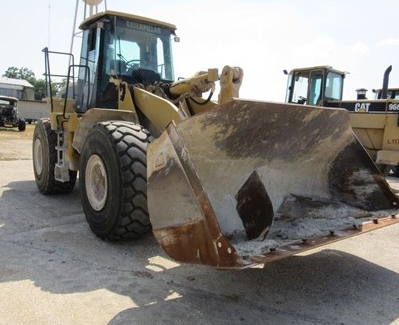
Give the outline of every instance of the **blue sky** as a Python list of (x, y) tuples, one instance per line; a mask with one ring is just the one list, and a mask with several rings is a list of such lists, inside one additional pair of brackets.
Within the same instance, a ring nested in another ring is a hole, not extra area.
[[(189, 76), (200, 70), (211, 68), (222, 69), (225, 64), (238, 65), (244, 69), (244, 78), (240, 93), (241, 97), (284, 102), (286, 82), (282, 69), (328, 64), (337, 69), (350, 72), (346, 79), (344, 96), (348, 99), (355, 97), (355, 89), (363, 87), (369, 89), (381, 87), (383, 73), (389, 65), (393, 66), (389, 85), (399, 87), (399, 30), (398, 26), (399, 1), (387, 0), (345, 0), (326, 1), (318, 0), (278, 0), (184, 1), (180, 0), (162, 1), (107, 0), (107, 9), (127, 12), (150, 17), (176, 24), (181, 41), (174, 48), (176, 77)], [(10, 66), (26, 67), (34, 71), (37, 78), (41, 78), (44, 71), (44, 58), (41, 50), (46, 46), (55, 51), (69, 51), (73, 29), (76, 0), (14, 0), (2, 5), (0, 25), (2, 38), (2, 51), (0, 63), (0, 75)], [(373, 96), (369, 90), (368, 97)]]

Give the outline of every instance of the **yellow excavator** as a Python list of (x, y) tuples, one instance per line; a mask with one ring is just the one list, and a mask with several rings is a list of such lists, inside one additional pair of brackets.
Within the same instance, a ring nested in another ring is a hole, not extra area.
[[(72, 192), (79, 172), (79, 187), (83, 209), (90, 228), (100, 238), (111, 240), (134, 238), (151, 231), (162, 248), (176, 261), (214, 266), (221, 269), (238, 269), (278, 259), (350, 236), (399, 222), (395, 216), (399, 201), (369, 156), (352, 131), (347, 110), (238, 99), (243, 72), (239, 67), (225, 66), (220, 73), (216, 68), (198, 72), (191, 77), (175, 80), (173, 68), (172, 42), (177, 40), (175, 25), (144, 17), (107, 10), (90, 16), (81, 23), (82, 43), (79, 63), (75, 64), (73, 55), (66, 78), (67, 84), (64, 91), (54, 96), (51, 92), (52, 76), (50, 66), (51, 56), (65, 54), (44, 49), (48, 90), (49, 117), (38, 121), (33, 138), (33, 166), (37, 187), (43, 195)], [(217, 82), (221, 91), (213, 98)]]

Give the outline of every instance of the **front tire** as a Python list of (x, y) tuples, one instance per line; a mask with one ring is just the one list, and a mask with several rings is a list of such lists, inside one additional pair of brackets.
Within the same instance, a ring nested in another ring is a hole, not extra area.
[(19, 119), (18, 122), (18, 130), (21, 132), (26, 130), (26, 123), (24, 119)]
[(57, 141), (57, 135), (51, 128), (50, 120), (47, 117), (38, 121), (35, 127), (33, 137), (33, 151), (32, 149), (33, 166), (36, 184), (40, 192), (44, 194), (56, 194), (67, 193), (73, 190), (74, 186), (75, 186), (77, 173), (78, 172), (69, 170), (70, 181), (66, 182), (60, 182), (55, 179), (54, 169), (57, 161), (57, 153), (56, 149)]
[(103, 239), (115, 240), (120, 239), (135, 238), (151, 231), (151, 227), (147, 207), (146, 156), (146, 150), (151, 138), (148, 132), (140, 126), (129, 122), (111, 121), (96, 124), (89, 133), (83, 146), (80, 162), (80, 187), (82, 204), (88, 223), (94, 234)]

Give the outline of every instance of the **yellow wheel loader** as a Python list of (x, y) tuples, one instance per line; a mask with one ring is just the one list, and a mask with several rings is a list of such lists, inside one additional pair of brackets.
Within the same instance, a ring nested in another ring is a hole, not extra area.
[[(237, 269), (278, 259), (350, 236), (398, 222), (395, 216), (398, 200), (352, 131), (347, 110), (237, 99), (244, 72), (238, 67), (225, 66), (220, 73), (215, 68), (199, 72), (188, 78), (175, 81), (173, 69), (172, 42), (177, 39), (174, 25), (138, 16), (110, 11), (106, 11), (87, 18), (80, 26), (83, 38), (79, 64), (75, 64), (72, 55), (65, 90), (56, 96), (51, 95), (50, 56), (64, 53), (45, 50), (46, 73), (49, 92), (49, 118), (38, 122), (33, 137), (33, 165), (37, 186), (43, 194), (65, 193), (72, 190), (79, 172), (79, 186), (84, 213), (93, 232), (101, 238), (112, 240), (137, 237), (151, 231), (164, 251), (177, 261), (215, 266), (222, 269)], [(220, 84), (219, 94), (213, 99), (216, 82)]]
[(395, 88), (388, 89), (389, 75), (393, 66), (389, 66), (384, 73), (382, 89), (374, 90), (375, 94), (374, 99), (365, 98), (367, 90), (362, 88), (357, 90), (358, 94), (356, 99), (352, 100), (342, 100), (342, 96), (344, 80), (346, 73), (332, 68), (331, 66), (316, 66), (307, 68), (293, 69), (289, 74), (286, 102), (310, 105), (318, 105), (335, 108), (343, 108), (348, 110), (351, 124), (354, 132), (362, 144), (378, 166), (383, 172), (395, 167), (399, 164), (399, 97)]

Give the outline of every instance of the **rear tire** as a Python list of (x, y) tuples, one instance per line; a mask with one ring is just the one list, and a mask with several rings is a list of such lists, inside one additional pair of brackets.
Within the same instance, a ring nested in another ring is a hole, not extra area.
[(35, 127), (33, 138), (33, 149), (32, 153), (33, 161), (33, 166), (36, 184), (40, 192), (44, 194), (56, 194), (67, 193), (73, 190), (74, 186), (75, 186), (77, 173), (76, 171), (69, 171), (70, 181), (64, 182), (56, 181), (54, 173), (54, 168), (57, 161), (57, 153), (56, 149), (57, 141), (57, 135), (51, 128), (50, 120), (46, 118), (38, 121)]
[(94, 126), (89, 133), (83, 146), (80, 161), (80, 190), (83, 209), (90, 227), (94, 234), (103, 239), (116, 240), (120, 239), (135, 238), (151, 231), (147, 205), (146, 154), (147, 147), (151, 140), (150, 133), (141, 126), (127, 122), (113, 121), (99, 123)]

